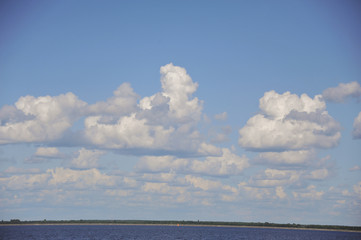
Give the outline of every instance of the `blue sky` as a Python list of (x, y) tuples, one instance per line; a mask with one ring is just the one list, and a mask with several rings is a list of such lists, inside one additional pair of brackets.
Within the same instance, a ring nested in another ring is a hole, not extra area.
[(361, 129), (360, 101), (361, 91), (361, 4), (356, 1), (89, 1), (4, 1), (0, 8), (0, 200), (0, 218), (5, 219), (149, 219), (204, 220), (361, 225), (361, 161), (360, 157)]

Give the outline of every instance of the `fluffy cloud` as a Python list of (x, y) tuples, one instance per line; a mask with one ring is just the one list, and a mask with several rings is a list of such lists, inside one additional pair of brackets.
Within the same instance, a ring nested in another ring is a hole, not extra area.
[(15, 107), (6, 106), (0, 109), (1, 122), (0, 129), (0, 144), (23, 142), (36, 142), (51, 141), (60, 138), (66, 130), (70, 128), (75, 121), (83, 114), (84, 109), (87, 104), (79, 99), (72, 93), (67, 93), (67, 94), (56, 96), (55, 97), (45, 96), (36, 98), (32, 96), (28, 96), (22, 97), (15, 103)]
[(297, 95), (287, 92), (283, 94), (279, 94), (274, 91), (264, 93), (266, 94), (260, 99), (260, 108), (261, 112), (248, 120), (245, 126), (239, 130), (239, 144), (244, 148), (257, 151), (273, 151), (302, 150), (312, 148), (328, 148), (336, 146), (341, 135), (339, 124), (327, 113), (325, 104), (319, 94), (312, 99), (304, 93), (299, 98)]
[(198, 84), (193, 82), (189, 75), (187, 73), (185, 69), (174, 65), (171, 63), (161, 67), (160, 71), (161, 75), (161, 82), (164, 96), (169, 98), (169, 106), (170, 116), (177, 119), (181, 121), (186, 121), (190, 118), (198, 121), (201, 115), (202, 105), (198, 98), (192, 98), (192, 94), (197, 90)]
[(202, 109), (202, 102), (191, 95), (197, 90), (198, 84), (193, 82), (191, 78), (187, 73), (185, 69), (174, 65), (171, 63), (161, 67), (160, 71), (161, 75), (161, 83), (163, 91), (152, 96), (141, 99), (139, 105), (143, 112), (139, 115), (147, 117), (150, 115), (154, 115), (158, 117), (149, 122), (158, 124), (162, 122), (163, 124), (167, 123), (173, 125), (181, 123), (193, 123), (199, 121)]
[(361, 137), (361, 111), (355, 119), (353, 125), (353, 137), (357, 139), (360, 139)]
[(98, 160), (101, 155), (105, 154), (105, 152), (97, 150), (90, 150), (83, 148), (81, 148), (78, 152), (77, 156), (71, 160), (70, 165), (74, 168), (84, 169), (89, 168), (94, 168), (98, 167)]
[(343, 102), (346, 98), (350, 97), (359, 98), (361, 95), (361, 87), (359, 83), (355, 81), (356, 82), (344, 83), (340, 83), (337, 87), (329, 88), (323, 91), (323, 96), (326, 100), (334, 102)]
[(60, 153), (58, 149), (54, 147), (39, 147), (33, 155), (29, 158), (25, 159), (25, 162), (32, 163), (38, 163), (48, 161), (49, 159), (64, 158), (65, 156), (64, 154)]
[(150, 156), (144, 157), (137, 163), (136, 170), (140, 172), (166, 172), (175, 171), (181, 173), (186, 173), (199, 174), (213, 176), (225, 176), (238, 175), (242, 173), (245, 168), (249, 167), (248, 159), (245, 155), (241, 157), (231, 152), (229, 149), (223, 148), (221, 156), (211, 156), (207, 157), (202, 161), (194, 159), (178, 159), (172, 156)]
[(133, 115), (121, 117), (115, 124), (102, 123), (101, 120), (102, 120), (101, 116), (96, 116), (88, 117), (85, 121), (85, 136), (92, 144), (106, 148), (160, 148), (166, 144), (170, 134), (175, 130), (173, 128), (165, 129), (161, 126), (151, 126), (146, 124), (146, 119), (137, 119), (134, 113)]

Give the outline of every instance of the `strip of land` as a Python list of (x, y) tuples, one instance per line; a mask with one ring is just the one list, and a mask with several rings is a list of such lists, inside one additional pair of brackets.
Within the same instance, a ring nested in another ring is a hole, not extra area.
[(87, 224), (118, 225), (163, 225), (186, 226), (209, 226), (232, 227), (247, 227), (270, 228), (279, 228), (294, 229), (323, 230), (346, 231), (361, 231), (361, 226), (353, 226), (331, 225), (314, 225), (312, 224), (308, 225), (291, 223), (283, 224), (279, 223), (257, 222), (232, 222), (210, 221), (175, 221), (140, 220), (50, 220), (26, 221), (22, 221), (18, 219), (13, 219), (9, 221), (1, 221), (0, 225), (60, 225), (79, 224), (83, 225)]

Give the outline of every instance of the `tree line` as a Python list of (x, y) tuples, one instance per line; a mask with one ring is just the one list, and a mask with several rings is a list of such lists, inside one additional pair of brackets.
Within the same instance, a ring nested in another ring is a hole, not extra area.
[(185, 220), (181, 221), (175, 220), (81, 220), (48, 220), (22, 221), (18, 219), (11, 219), (10, 221), (6, 221), (2, 220), (0, 223), (4, 225), (9, 224), (29, 224), (27, 225), (36, 224), (100, 224), (118, 224), (141, 225), (173, 225), (180, 226), (184, 225), (201, 226), (213, 226), (246, 227), (259, 227), (282, 228), (309, 229), (347, 230), (356, 231), (361, 231), (361, 226), (354, 226), (332, 225), (326, 225), (304, 224), (286, 223), (288, 224), (280, 223), (258, 222), (234, 222), (212, 221), (195, 221)]

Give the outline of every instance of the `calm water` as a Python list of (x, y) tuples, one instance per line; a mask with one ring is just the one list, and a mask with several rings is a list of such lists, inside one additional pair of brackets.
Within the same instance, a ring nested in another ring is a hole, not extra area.
[(135, 226), (113, 225), (51, 225), (26, 226), (0, 226), (0, 239), (13, 240), (26, 240), (34, 239), (39, 240), (52, 239), (71, 240), (69, 239), (79, 240), (92, 239), (96, 240), (100, 239), (105, 240), (134, 239), (138, 240), (165, 239), (208, 239), (212, 240), (217, 239), (230, 239), (259, 240), (264, 239), (271, 240), (275, 239), (280, 240), (296, 239), (329, 240), (335, 239), (340, 240), (357, 240), (361, 239), (361, 233), (347, 232), (324, 231), (304, 230), (274, 229), (250, 228), (222, 227), (200, 227), (182, 226), (178, 227), (174, 226)]

